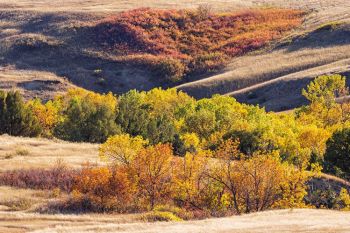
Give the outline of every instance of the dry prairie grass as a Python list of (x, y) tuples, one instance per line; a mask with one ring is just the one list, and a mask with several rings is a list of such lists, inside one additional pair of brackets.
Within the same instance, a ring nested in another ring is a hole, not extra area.
[[(14, 67), (0, 67), (0, 89), (8, 91), (13, 90), (19, 90), (23, 94), (24, 98), (28, 99), (32, 97), (40, 96), (43, 100), (52, 99), (56, 94), (60, 94), (64, 92), (68, 89), (74, 87), (74, 85), (70, 83), (64, 78), (56, 75), (50, 72), (31, 70), (21, 70)], [(30, 92), (27, 91), (30, 90)]]
[(73, 215), (40, 215), (32, 213), (14, 213), (0, 212), (0, 230), (10, 233), (17, 232), (54, 233), (72, 232), (76, 233), (85, 232), (108, 232), (112, 233), (116, 232), (151, 233), (165, 232), (174, 233), (186, 232), (197, 233), (218, 232), (222, 233), (235, 232), (249, 232), (253, 233), (272, 232), (350, 232), (350, 213), (325, 210), (296, 209), (294, 210), (284, 210), (270, 211), (226, 218), (203, 220), (199, 221), (156, 223), (146, 223), (137, 221), (138, 215), (81, 215), (77, 216)]
[(92, 0), (88, 1), (80, 0), (63, 0), (59, 1), (43, 0), (39, 1), (31, 0), (0, 0), (0, 8), (8, 10), (25, 10), (45, 12), (56, 12), (60, 11), (69, 12), (95, 12), (104, 13), (109, 12), (114, 13), (139, 8), (147, 7), (165, 9), (197, 8), (200, 5), (208, 5), (216, 11), (227, 11), (250, 7), (269, 7), (273, 6), (278, 7), (304, 9), (312, 11), (309, 20), (309, 24), (317, 24), (326, 22), (332, 20), (341, 20), (350, 19), (348, 8), (350, 6), (350, 2), (346, 0), (268, 0), (190, 0), (178, 0), (174, 1), (162, 0), (142, 0), (144, 1), (134, 0), (119, 1), (111, 0)]
[(251, 86), (251, 85), (264, 82), (274, 77), (279, 77), (288, 74), (305, 70), (350, 58), (350, 45), (341, 45), (343, 46), (320, 48), (309, 48), (302, 50), (298, 50), (290, 52), (286, 49), (279, 50), (269, 53), (258, 55), (253, 55), (235, 58), (222, 74), (199, 80), (194, 82), (186, 83), (177, 87), (195, 96), (201, 97), (210, 96), (214, 93), (218, 93), (223, 94)]
[(350, 69), (350, 26), (345, 24), (339, 28), (327, 30), (316, 29), (298, 37), (297, 39), (271, 51), (240, 57), (233, 60), (223, 73), (207, 78), (178, 86), (178, 88), (197, 97), (207, 97), (217, 93), (231, 95), (238, 98), (238, 100), (247, 103), (264, 105), (269, 110), (279, 111), (299, 106), (305, 103), (305, 99), (301, 96), (301, 91), (308, 83), (313, 78), (319, 75), (333, 73), (349, 73)]
[[(4, 135), (0, 137), (0, 171), (3, 171), (15, 169), (44, 168), (52, 167), (58, 160), (61, 160), (73, 168), (79, 168), (84, 163), (88, 162), (94, 164), (99, 164), (101, 162), (98, 156), (98, 144), (78, 143), (71, 143), (55, 140), (55, 141), (44, 139), (38, 139), (14, 137)], [(28, 153), (24, 156), (20, 155), (19, 151), (23, 151), (24, 150)]]

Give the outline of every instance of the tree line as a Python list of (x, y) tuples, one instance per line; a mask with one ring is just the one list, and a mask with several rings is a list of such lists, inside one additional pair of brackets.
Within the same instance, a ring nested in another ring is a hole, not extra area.
[(336, 103), (336, 97), (346, 95), (345, 77), (338, 75), (318, 76), (302, 93), (311, 103), (288, 113), (278, 113), (266, 112), (263, 108), (239, 103), (232, 97), (218, 95), (200, 100), (196, 100), (184, 93), (173, 89), (164, 90), (157, 88), (147, 92), (132, 90), (122, 95), (100, 94), (80, 89), (73, 89), (45, 103), (38, 99), (24, 101), (18, 91), (0, 92), (0, 132), (16, 136), (29, 136), (54, 137), (69, 141), (82, 142), (103, 143), (100, 147), (100, 156), (107, 161), (108, 166), (95, 168), (87, 166), (78, 177), (72, 192), (74, 204), (80, 203), (80, 208), (89, 206), (94, 209), (103, 210), (114, 208), (124, 211), (143, 209), (155, 209), (159, 204), (208, 211), (212, 214), (229, 212), (240, 213), (264, 210), (273, 207), (299, 207), (305, 205), (306, 188), (305, 183), (309, 176), (307, 171), (322, 170), (349, 180), (350, 103)]

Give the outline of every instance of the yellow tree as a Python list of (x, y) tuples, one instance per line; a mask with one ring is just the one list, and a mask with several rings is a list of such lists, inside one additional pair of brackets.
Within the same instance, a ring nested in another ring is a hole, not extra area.
[(127, 134), (119, 134), (121, 135), (116, 135), (108, 138), (106, 142), (100, 146), (99, 151), (99, 156), (103, 159), (108, 159), (116, 163), (127, 165), (129, 165), (140, 151), (149, 143), (140, 136), (132, 137)]
[(240, 153), (238, 148), (239, 144), (239, 141), (226, 140), (220, 147), (215, 156), (216, 159), (211, 162), (211, 167), (207, 174), (213, 181), (217, 182), (222, 185), (224, 189), (228, 191), (231, 200), (231, 204), (237, 213), (239, 215), (242, 211), (241, 207), (243, 207), (239, 201), (239, 197), (243, 186), (244, 174), (238, 170), (238, 161), (233, 160), (240, 157)]
[(134, 181), (138, 189), (138, 198), (151, 209), (153, 209), (157, 203), (164, 203), (168, 202), (171, 197), (172, 189), (172, 182), (173, 154), (171, 146), (167, 144), (156, 144), (158, 145), (148, 147), (140, 150), (133, 161), (132, 165)]
[(292, 166), (285, 164), (284, 175), (284, 179), (280, 186), (282, 198), (275, 204), (276, 207), (283, 208), (302, 208), (306, 206), (304, 202), (304, 198), (307, 193), (307, 186), (306, 182), (310, 179), (310, 173), (309, 173), (302, 169), (298, 169)]
[(276, 201), (278, 200), (280, 192), (280, 186), (283, 181), (284, 177), (283, 176), (284, 172), (283, 167), (279, 159), (278, 154), (274, 154), (270, 155), (256, 155), (250, 159), (242, 162), (241, 166), (237, 167), (241, 172), (244, 176), (243, 182), (240, 195), (240, 200), (245, 208), (245, 212), (248, 213), (254, 211), (262, 211), (271, 208)]
[(35, 99), (30, 101), (29, 102), (28, 100), (27, 105), (32, 111), (35, 115), (39, 121), (43, 129), (43, 132), (44, 136), (48, 136), (48, 137), (52, 136), (52, 131), (55, 126), (59, 123), (61, 119), (60, 110), (61, 106), (59, 101), (49, 101), (45, 104), (42, 103), (40, 99)]
[(318, 77), (307, 86), (307, 89), (302, 90), (302, 94), (310, 101), (310, 105), (304, 109), (305, 113), (314, 115), (317, 119), (321, 119), (322, 123), (326, 126), (331, 126), (342, 122), (342, 109), (340, 105), (336, 103), (336, 98), (347, 93), (347, 89), (345, 87), (345, 83), (346, 79), (340, 75), (326, 75)]
[(187, 153), (184, 158), (178, 158), (176, 161), (176, 165), (174, 171), (174, 195), (175, 201), (182, 206), (189, 208), (202, 209), (203, 206), (209, 206), (210, 204), (206, 198), (207, 196), (208, 182), (208, 178), (206, 174), (209, 160), (211, 156), (209, 152), (205, 151), (200, 151), (195, 154)]

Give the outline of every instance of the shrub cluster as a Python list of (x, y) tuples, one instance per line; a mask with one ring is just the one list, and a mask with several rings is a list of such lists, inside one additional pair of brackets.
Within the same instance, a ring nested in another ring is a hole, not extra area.
[[(247, 213), (264, 210), (276, 207), (280, 208), (299, 207), (305, 206), (303, 200), (306, 190), (305, 183), (309, 176), (303, 171), (296, 170), (286, 163), (282, 163), (276, 154), (257, 154), (251, 158), (244, 159), (238, 148), (239, 143), (229, 140), (222, 144), (214, 153), (207, 151), (202, 151), (192, 154), (188, 152), (184, 158), (175, 157), (170, 144), (145, 145), (141, 143), (120, 144), (119, 140), (110, 140), (101, 146), (100, 155), (105, 158), (109, 158), (112, 163), (110, 167), (87, 167), (77, 176), (69, 199), (66, 204), (71, 210), (80, 211), (93, 211), (102, 212), (109, 211), (126, 212), (145, 211), (152, 210), (143, 217), (149, 221), (166, 220), (176, 221), (197, 216), (222, 216), (234, 213)], [(124, 139), (131, 141), (138, 140), (128, 136)], [(115, 136), (119, 139), (122, 136)]]
[(163, 78), (174, 81), (179, 81), (183, 76), (188, 75), (200, 74), (217, 71), (225, 65), (230, 57), (241, 55), (260, 48), (272, 41), (281, 38), (284, 34), (300, 25), (303, 13), (297, 10), (277, 9), (258, 9), (222, 14), (214, 14), (202, 9), (194, 10), (161, 10), (144, 8), (124, 12), (118, 15), (105, 19), (94, 27), (98, 43), (105, 46), (119, 57), (121, 61), (135, 63), (148, 66)]
[(0, 185), (13, 186), (13, 187), (22, 188), (36, 189), (45, 190), (52, 190), (56, 188), (69, 193), (72, 189), (74, 181), (74, 177), (77, 175), (77, 171), (76, 171), (59, 166), (55, 166), (54, 168), (50, 169), (39, 169), (17, 170), (2, 172), (0, 174)]

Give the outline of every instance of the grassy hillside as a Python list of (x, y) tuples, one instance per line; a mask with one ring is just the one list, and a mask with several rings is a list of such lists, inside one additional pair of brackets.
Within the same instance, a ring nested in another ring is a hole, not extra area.
[(3, 135), (0, 138), (1, 143), (0, 148), (0, 171), (4, 171), (19, 168), (27, 169), (38, 168), (46, 168), (54, 165), (61, 160), (68, 164), (72, 167), (79, 168), (83, 163), (88, 162), (94, 164), (98, 164), (100, 161), (98, 157), (98, 145), (85, 143), (71, 143), (58, 140), (54, 141), (46, 139), (39, 139), (15, 137)]
[[(229, 61), (231, 57), (240, 56), (265, 46), (272, 41), (276, 41), (301, 23), (302, 12), (297, 10), (287, 10), (275, 9), (235, 11), (224, 14), (211, 13), (209, 8), (204, 7), (197, 10), (159, 10), (143, 9), (130, 11), (120, 14), (107, 15), (80, 13), (44, 13), (9, 11), (2, 11), (0, 15), (1, 24), (0, 47), (1, 65), (6, 72), (37, 72), (37, 76), (48, 76), (49, 72), (55, 74), (62, 85), (57, 91), (62, 91), (67, 88), (67, 82), (61, 77), (66, 77), (70, 82), (78, 86), (100, 92), (112, 91), (118, 93), (122, 93), (134, 88), (145, 90), (159, 86), (173, 86), (185, 77), (189, 80), (221, 70)], [(17, 87), (27, 91), (33, 96), (40, 91), (40, 87), (32, 88), (25, 86), (26, 81), (18, 79)], [(32, 82), (39, 82), (32, 77)], [(4, 78), (1, 82), (8, 82)]]
[(104, 51), (111, 51), (116, 60), (137, 66), (142, 66), (154, 72), (161, 83), (165, 81), (179, 82), (186, 76), (190, 79), (198, 75), (207, 75), (212, 72), (218, 71), (224, 67), (232, 57), (240, 56), (263, 47), (271, 42), (279, 39), (292, 29), (300, 26), (303, 13), (301, 11), (276, 9), (254, 10), (220, 14), (212, 14), (209, 8), (202, 7), (195, 11), (189, 10), (163, 10), (141, 9), (125, 12), (119, 15), (105, 19), (94, 28), (98, 37), (97, 43), (104, 45)]
[[(299, 91), (314, 75), (340, 71), (346, 74), (348, 65), (349, 35), (349, 17), (348, 12), (350, 4), (347, 0), (327, 1), (308, 0), (301, 2), (296, 0), (220, 1), (178, 1), (174, 3), (167, 1), (115, 1), (90, 1), (70, 0), (60, 4), (50, 1), (43, 1), (34, 4), (32, 0), (10, 1), (0, 1), (0, 64), (2, 68), (0, 86), (4, 89), (18, 88), (24, 92), (27, 97), (38, 96), (48, 99), (55, 92), (65, 91), (71, 84), (100, 92), (112, 91), (116, 93), (122, 93), (134, 88), (145, 90), (158, 86), (172, 86), (176, 84), (163, 81), (168, 76), (178, 79), (185, 75), (184, 84), (178, 87), (196, 97), (210, 96), (215, 93), (232, 94), (241, 101), (260, 104), (271, 110), (289, 109), (304, 103)], [(261, 19), (262, 14), (252, 13), (248, 21), (242, 12), (224, 16), (221, 12), (240, 12), (244, 9), (258, 7), (288, 8), (307, 12), (302, 24), (293, 35), (285, 32), (297, 25), (297, 19), (275, 14), (271, 17)], [(193, 17), (183, 17), (194, 13), (200, 5), (204, 9), (210, 9), (212, 16), (197, 23)], [(125, 43), (125, 38), (119, 38), (113, 35), (124, 27), (130, 29), (130, 38), (141, 43), (142, 49), (139, 45)], [(257, 84), (264, 85), (271, 90), (282, 88), (280, 93), (288, 93), (283, 99), (272, 91), (260, 90), (253, 93), (244, 89)], [(286, 77), (298, 77), (293, 83), (295, 92), (290, 89), (282, 89), (291, 82), (278, 81), (278, 86), (263, 82)], [(218, 21), (223, 22), (227, 19), (234, 20), (242, 21), (241, 28), (234, 27), (230, 29), (230, 24), (213, 25)], [(269, 43), (272, 38), (275, 43), (258, 54), (244, 54)], [(132, 10), (141, 7), (149, 7), (161, 10), (148, 10), (148, 13), (137, 11), (126, 12), (123, 16), (118, 16), (118, 12)], [(7, 85), (9, 73), (15, 75), (20, 74), (15, 82), (11, 80), (11, 85)], [(174, 19), (179, 16), (187, 26), (183, 28)], [(260, 18), (260, 27), (249, 27)], [(55, 79), (56, 86), (44, 81)], [(247, 33), (238, 38), (234, 36), (243, 32)], [(177, 9), (191, 9), (187, 13)], [(221, 31), (216, 36), (212, 29)], [(240, 55), (230, 62), (230, 57)], [(147, 29), (147, 23), (155, 25)], [(272, 26), (269, 20), (277, 23)], [(342, 27), (333, 28), (340, 23)], [(107, 33), (103, 33), (103, 29), (108, 29)], [(172, 18), (171, 13), (177, 17)]]
[(279, 111), (299, 106), (307, 101), (299, 94), (309, 81), (319, 75), (331, 73), (341, 73), (345, 75), (350, 71), (349, 67), (350, 51), (350, 24), (339, 24), (331, 23), (307, 32), (301, 34), (290, 39), (278, 46), (261, 54), (240, 57), (233, 60), (222, 74), (178, 86), (178, 88), (187, 92), (197, 97), (205, 97), (210, 96), (215, 93), (228, 94), (238, 98), (239, 101), (266, 106), (268, 110), (272, 110)]

